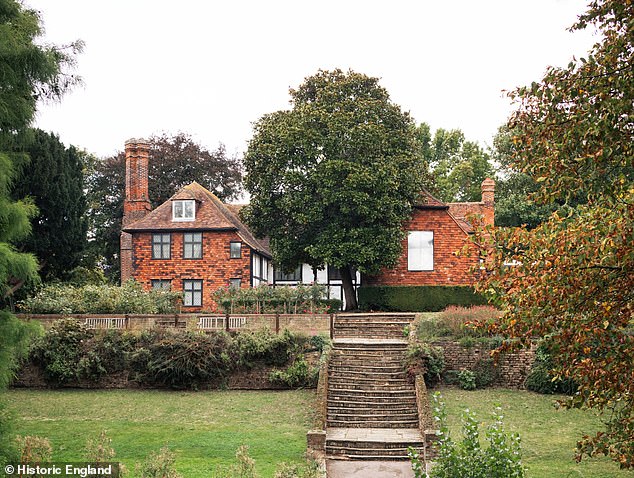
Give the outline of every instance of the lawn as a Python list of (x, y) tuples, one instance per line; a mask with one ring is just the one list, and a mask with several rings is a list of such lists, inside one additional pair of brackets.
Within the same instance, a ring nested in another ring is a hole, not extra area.
[[(607, 478), (634, 477), (634, 472), (619, 470), (617, 465), (605, 458), (584, 460), (578, 464), (573, 459), (576, 440), (584, 434), (592, 434), (600, 428), (601, 422), (597, 415), (587, 411), (555, 409), (552, 404), (559, 397), (535, 394), (531, 392), (500, 389), (492, 389), (469, 391), (454, 389), (442, 389), (441, 393), (446, 404), (454, 439), (460, 436), (460, 415), (465, 408), (475, 411), (480, 422), (489, 423), (491, 413), (496, 405), (501, 405), (505, 425), (508, 430), (519, 432), (522, 440), (523, 458), (530, 478), (576, 477), (583, 478)], [(481, 436), (483, 436), (485, 427), (481, 427)]]
[(198, 392), (136, 391), (76, 391), (10, 390), (5, 395), (10, 407), (18, 416), (16, 432), (22, 435), (36, 435), (49, 438), (53, 448), (53, 458), (57, 461), (81, 461), (87, 438), (96, 438), (100, 431), (106, 430), (117, 454), (115, 459), (131, 470), (149, 454), (167, 444), (176, 455), (176, 469), (188, 478), (209, 478), (218, 465), (233, 464), (236, 449), (242, 444), (250, 445), (250, 454), (255, 460), (258, 473), (264, 478), (271, 477), (279, 462), (302, 462), (306, 446), (306, 431), (311, 427), (314, 391), (220, 391)]

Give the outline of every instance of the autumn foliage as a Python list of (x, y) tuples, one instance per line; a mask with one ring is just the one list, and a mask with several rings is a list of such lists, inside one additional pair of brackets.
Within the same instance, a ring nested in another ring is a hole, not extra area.
[(634, 164), (632, 150), (634, 130), (632, 111), (634, 94), (634, 5), (632, 1), (595, 1), (572, 29), (595, 25), (603, 37), (586, 58), (574, 60), (565, 68), (551, 68), (540, 82), (512, 92), (517, 107), (508, 125), (514, 132), (515, 168), (533, 177), (541, 186), (534, 198), (541, 202), (558, 201), (563, 204), (581, 194), (587, 199), (581, 206), (562, 208), (547, 221), (532, 230), (522, 228), (481, 231), (477, 239), (484, 247), (484, 271), (478, 289), (492, 297), (505, 312), (503, 319), (491, 327), (508, 338), (503, 349), (525, 345), (535, 338), (546, 338), (552, 351), (555, 375), (572, 378), (578, 385), (578, 393), (563, 402), (566, 407), (597, 409), (603, 413), (605, 428), (594, 435), (581, 437), (578, 443), (577, 458), (601, 454), (610, 456), (624, 468), (634, 468)]

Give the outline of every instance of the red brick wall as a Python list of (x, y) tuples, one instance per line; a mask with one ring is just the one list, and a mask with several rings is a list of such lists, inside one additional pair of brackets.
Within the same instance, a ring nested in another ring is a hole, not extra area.
[(204, 310), (213, 310), (215, 305), (211, 297), (213, 292), (223, 286), (228, 286), (230, 278), (242, 278), (241, 287), (250, 287), (250, 267), (251, 251), (248, 245), (242, 242), (242, 257), (238, 259), (230, 259), (230, 241), (241, 241), (240, 237), (233, 231), (208, 231), (202, 233), (203, 241), (203, 259), (183, 259), (183, 232), (171, 232), (171, 259), (152, 259), (152, 233), (133, 233), (133, 278), (147, 289), (151, 288), (151, 279), (171, 279), (172, 290), (181, 291), (183, 279), (198, 279), (203, 280), (203, 290), (202, 307), (183, 307), (184, 312)]
[(126, 177), (123, 222), (124, 227), (145, 216), (151, 209), (149, 198), (148, 181), (148, 169), (150, 145), (144, 140), (138, 139), (129, 139), (125, 145), (125, 157)]
[(403, 252), (396, 267), (389, 270), (385, 269), (377, 276), (372, 277), (364, 276), (364, 285), (472, 285), (474, 278), (473, 273), (470, 272), (470, 268), (478, 259), (476, 254), (471, 257), (458, 257), (455, 253), (463, 248), (468, 242), (468, 235), (462, 230), (445, 210), (424, 210), (416, 209), (411, 220), (406, 226), (406, 231), (434, 231), (434, 271), (408, 271), (407, 251), (408, 247), (407, 237), (402, 241)]

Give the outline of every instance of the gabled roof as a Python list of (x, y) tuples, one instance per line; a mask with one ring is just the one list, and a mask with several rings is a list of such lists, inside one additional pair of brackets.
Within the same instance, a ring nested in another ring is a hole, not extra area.
[(418, 200), (414, 205), (415, 209), (428, 210), (446, 210), (449, 215), (464, 232), (468, 234), (473, 233), (473, 227), (468, 221), (467, 216), (474, 213), (481, 214), (482, 203), (445, 203), (438, 199), (426, 190), (422, 190)]
[(420, 194), (418, 199), (414, 205), (415, 208), (422, 209), (448, 209), (447, 205), (435, 197), (425, 189)]
[[(199, 231), (236, 231), (240, 238), (253, 249), (270, 258), (271, 254), (267, 245), (256, 239), (246, 226), (242, 223), (237, 215), (241, 206), (225, 205), (218, 197), (196, 182), (192, 183), (184, 187), (168, 200), (150, 212), (140, 220), (126, 226), (123, 230), (127, 232), (178, 231), (182, 230)], [(172, 202), (176, 200), (191, 200), (196, 200), (196, 212), (194, 221), (172, 221)]]

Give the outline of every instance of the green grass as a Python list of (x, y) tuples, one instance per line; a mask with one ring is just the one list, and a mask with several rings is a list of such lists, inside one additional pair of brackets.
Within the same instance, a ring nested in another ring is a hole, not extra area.
[[(505, 427), (510, 431), (519, 432), (522, 440), (523, 461), (528, 470), (527, 477), (534, 478), (570, 477), (575, 478), (607, 478), (634, 477), (634, 472), (619, 470), (618, 466), (605, 457), (594, 459), (584, 459), (578, 465), (574, 460), (574, 453), (576, 442), (583, 434), (592, 434), (601, 428), (601, 418), (589, 411), (555, 409), (553, 405), (556, 399), (562, 397), (535, 394), (531, 392), (500, 389), (492, 389), (469, 391), (454, 389), (444, 389), (440, 391), (446, 404), (449, 417), (449, 424), (454, 438), (459, 438), (461, 425), (460, 416), (465, 407), (475, 411), (480, 422), (489, 423), (491, 413), (496, 405), (500, 405), (503, 411)], [(484, 436), (485, 426), (481, 426), (481, 436)]]
[(226, 466), (234, 463), (235, 451), (242, 444), (249, 444), (251, 457), (255, 459), (258, 473), (263, 477), (271, 477), (279, 462), (302, 463), (306, 445), (306, 433), (312, 422), (314, 391), (220, 391), (198, 392), (136, 391), (75, 391), (10, 390), (5, 395), (9, 406), (17, 414), (16, 433), (23, 435), (36, 435), (49, 438), (53, 448), (53, 456), (56, 461), (77, 461), (82, 459), (87, 439), (97, 437), (101, 430), (106, 430), (117, 454), (115, 459), (131, 470), (152, 452), (167, 444), (176, 455), (176, 469), (187, 478), (210, 477), (217, 466)]

